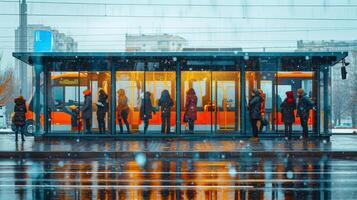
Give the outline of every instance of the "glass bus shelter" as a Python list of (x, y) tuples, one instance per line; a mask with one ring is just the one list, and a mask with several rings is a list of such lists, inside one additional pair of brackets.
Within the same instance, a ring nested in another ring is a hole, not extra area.
[[(251, 130), (247, 105), (253, 89), (261, 89), (265, 94), (265, 117), (268, 123), (261, 134), (275, 136), (284, 135), (284, 126), (282, 120), (280, 105), (286, 96), (284, 92), (293, 91), (296, 98), (297, 88), (302, 88), (315, 103), (315, 107), (311, 110), (308, 122), (310, 136), (327, 136), (330, 132), (331, 119), (330, 108), (331, 100), (329, 95), (331, 87), (330, 74), (330, 68), (347, 56), (347, 52), (279, 52), (275, 53), (235, 52), (134, 52), (97, 53), (93, 52), (69, 53), (49, 53), (13, 53), (13, 56), (33, 67), (35, 73), (33, 96), (29, 98), (29, 112), (27, 118), (27, 131), (36, 135), (65, 135), (72, 136), (84, 134), (82, 121), (78, 115), (78, 126), (74, 127), (72, 108), (82, 109), (84, 102), (83, 91), (87, 89), (91, 90), (92, 104), (92, 124), (91, 135), (104, 136), (147, 136), (162, 135), (169, 136), (186, 135), (207, 135), (212, 136), (227, 135), (236, 137), (251, 135)], [(161, 133), (161, 111), (158, 104), (161, 94), (164, 89), (168, 91), (173, 101), (173, 105), (170, 111), (170, 134)], [(193, 89), (197, 97), (197, 119), (194, 123), (194, 133), (188, 131), (188, 125), (183, 119), (185, 110), (186, 96), (188, 89)], [(97, 112), (98, 92), (101, 88), (108, 96), (108, 111), (105, 117), (106, 133), (102, 134), (98, 132)], [(128, 118), (130, 133), (126, 131), (125, 123), (121, 132), (117, 109), (118, 94), (124, 92), (127, 97), (129, 109)], [(150, 100), (152, 105), (153, 112), (146, 131), (139, 111), (147, 106), (142, 102), (145, 92), (151, 92)], [(292, 126), (294, 134), (300, 134), (302, 130), (298, 117)]]

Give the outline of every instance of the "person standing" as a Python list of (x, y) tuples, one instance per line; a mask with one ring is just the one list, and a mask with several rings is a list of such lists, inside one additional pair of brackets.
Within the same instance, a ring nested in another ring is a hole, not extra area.
[(97, 114), (97, 117), (99, 132), (101, 134), (105, 133), (106, 129), (105, 122), (106, 113), (108, 110), (108, 96), (102, 88), (98, 90)]
[(286, 97), (282, 103), (281, 102), (280, 107), (282, 115), (282, 120), (284, 124), (285, 130), (285, 137), (289, 139), (291, 138), (292, 132), (292, 126), (295, 120), (295, 116), (294, 111), (296, 107), (296, 102), (294, 96), (293, 91), (287, 91), (286, 93)]
[(257, 123), (259, 133), (262, 133), (263, 127), (268, 125), (267, 124), (266, 120), (267, 121), (265, 118), (265, 109), (266, 95), (262, 89), (258, 89), (260, 97), (262, 98), (260, 109), (261, 115), (261, 121), (260, 119)]
[(123, 89), (119, 89), (117, 93), (118, 94), (117, 109), (117, 114), (120, 131), (120, 133), (123, 133), (123, 122), (122, 122), (123, 120), (125, 124), (127, 129), (127, 132), (130, 133), (130, 128), (128, 120), (128, 117), (130, 109), (128, 105), (128, 99), (125, 93), (125, 90)]
[(190, 133), (193, 133), (194, 129), (194, 121), (197, 120), (197, 97), (194, 89), (192, 88), (191, 88), (187, 91), (186, 95), (185, 108), (185, 116), (187, 123), (188, 121), (189, 129)]
[(81, 109), (83, 122), (84, 122), (85, 133), (91, 133), (92, 115), (92, 104), (91, 91), (88, 89), (87, 89), (83, 91), (84, 99), (84, 104), (82, 108)]
[(259, 128), (259, 123), (261, 119), (262, 121), (261, 104), (263, 101), (262, 97), (260, 95), (259, 91), (256, 89), (254, 89), (251, 95), (251, 97), (249, 101), (248, 108), (250, 116), (250, 121), (253, 133), (253, 137), (257, 137), (258, 136)]
[(314, 103), (306, 94), (302, 88), (301, 88), (297, 90), (298, 98), (297, 109), (297, 113), (300, 118), (301, 125), (303, 130), (303, 138), (308, 138), (308, 125), (309, 113), (310, 109), (312, 109), (314, 105)]
[(148, 90), (147, 92), (145, 92), (144, 98), (142, 100), (140, 110), (140, 116), (142, 121), (143, 119), (144, 123), (144, 132), (145, 134), (147, 130), (149, 125), (149, 121), (152, 117), (152, 113), (156, 113), (153, 107), (151, 100), (151, 94)]
[(15, 133), (16, 135), (15, 140), (17, 143), (18, 139), (18, 132), (20, 132), (22, 141), (25, 141), (24, 136), (24, 129), (26, 122), (26, 114), (27, 110), (26, 105), (26, 101), (22, 96), (18, 96), (20, 97), (15, 98), (14, 103), (15, 101), (14, 111), (14, 115), (12, 119), (12, 121), (15, 125)]
[(161, 133), (170, 133), (170, 117), (171, 109), (173, 105), (173, 101), (170, 96), (169, 91), (165, 89), (165, 90), (162, 91), (161, 96), (157, 105), (161, 107), (161, 114), (162, 122)]

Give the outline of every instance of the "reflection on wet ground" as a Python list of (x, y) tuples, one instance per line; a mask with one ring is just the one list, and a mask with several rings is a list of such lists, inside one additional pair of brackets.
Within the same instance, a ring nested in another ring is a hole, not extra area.
[(351, 160), (307, 157), (303, 158), (296, 158), (287, 156), (266, 158), (247, 156), (242, 156), (238, 158), (203, 159), (194, 155), (192, 159), (152, 157), (147, 157), (145, 153), (139, 153), (129, 159), (112, 158), (84, 159), (73, 160), (67, 159), (62, 160), (50, 159), (36, 160), (32, 159), (10, 160), (0, 160), (0, 199), (34, 199), (38, 200), (47, 199), (78, 199), (82, 200), (93, 199), (151, 199), (155, 200), (166, 199), (174, 200), (181, 199), (206, 199), (212, 200), (263, 199), (357, 199), (357, 160)]

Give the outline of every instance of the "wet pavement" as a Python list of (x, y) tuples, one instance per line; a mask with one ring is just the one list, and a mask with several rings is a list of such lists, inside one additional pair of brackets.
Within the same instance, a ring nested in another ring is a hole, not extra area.
[(256, 140), (248, 139), (200, 140), (153, 140), (127, 141), (68, 139), (35, 140), (29, 136), (25, 142), (14, 143), (13, 135), (1, 135), (0, 140), (0, 199), (72, 199), (76, 200), (99, 199), (143, 199), (196, 200), (207, 199), (211, 200), (262, 199), (357, 199), (357, 136), (333, 136), (330, 141), (322, 139), (299, 140), (267, 139)]

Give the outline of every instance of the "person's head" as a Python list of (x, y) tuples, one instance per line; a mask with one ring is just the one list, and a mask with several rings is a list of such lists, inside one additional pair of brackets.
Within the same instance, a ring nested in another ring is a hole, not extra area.
[(102, 95), (106, 94), (103, 88), (100, 88), (98, 91), (98, 95)]
[(304, 92), (305, 91), (301, 88), (300, 87), (297, 91), (297, 95), (299, 96), (303, 96)]
[(169, 96), (169, 91), (165, 89), (165, 90), (162, 91), (161, 96), (163, 98), (169, 98), (170, 94)]
[(119, 89), (117, 93), (119, 97), (124, 96), (125, 96), (125, 90), (123, 89)]
[(187, 90), (187, 95), (190, 96), (196, 95), (195, 92), (196, 91), (192, 88), (189, 88), (188, 92)]
[(152, 94), (148, 91), (145, 92), (145, 97), (146, 99), (150, 99), (151, 95)]
[(24, 96), (20, 96), (16, 98), (15, 97), (14, 102), (18, 104), (23, 102), (26, 100), (22, 97)]
[(88, 89), (87, 89), (83, 91), (83, 95), (86, 96), (87, 96), (91, 95), (91, 91)]
[(286, 97), (289, 98), (294, 98), (294, 94), (293, 91), (287, 91), (286, 93)]
[(76, 105), (72, 105), (68, 107), (73, 111), (76, 111), (77, 110), (77, 106)]

